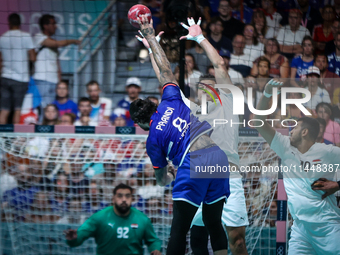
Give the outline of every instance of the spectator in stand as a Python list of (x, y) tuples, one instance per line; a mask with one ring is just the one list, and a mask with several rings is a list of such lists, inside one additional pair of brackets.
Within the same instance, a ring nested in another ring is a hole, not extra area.
[(302, 48), (301, 46), (303, 38), (307, 35), (310, 36), (309, 30), (302, 26), (300, 26), (300, 23), (302, 15), (301, 11), (296, 9), (289, 10), (289, 16), (288, 18), (289, 24), (281, 28), (277, 36), (277, 39), (280, 45), (280, 51), (289, 59), (291, 59), (295, 56), (293, 55), (302, 53)]
[[(266, 55), (260, 56), (264, 57), (270, 61), (270, 67), (269, 75), (274, 78), (289, 78), (290, 68), (289, 64), (288, 59), (279, 53), (280, 46), (278, 42), (275, 38), (272, 38), (267, 40), (264, 49), (264, 54)], [(257, 76), (258, 74), (258, 65), (257, 65), (260, 59), (260, 57), (259, 56), (253, 63), (253, 67), (251, 71), (251, 75), (253, 76)]]
[(56, 105), (52, 104), (48, 104), (44, 109), (43, 111), (44, 113), (42, 123), (42, 125), (57, 125), (59, 121), (58, 116), (58, 109)]
[[(303, 117), (304, 117), (304, 115), (298, 107), (294, 104), (287, 104), (286, 106), (286, 110), (287, 116), (286, 114), (286, 119), (292, 119), (297, 121), (299, 119)], [(300, 93), (288, 93), (287, 98), (290, 99), (300, 99), (302, 98), (302, 94)]]
[(340, 147), (340, 125), (336, 122), (333, 121), (333, 116), (332, 107), (330, 104), (326, 103), (322, 102), (324, 103), (319, 103), (316, 107), (316, 112), (318, 117), (324, 119), (326, 123), (326, 124), (325, 132), (323, 138), (329, 141), (339, 147)]
[(314, 28), (313, 35), (313, 39), (316, 45), (316, 51), (317, 53), (321, 53), (325, 52), (325, 47), (327, 42), (335, 40), (334, 39), (331, 27), (332, 27), (335, 17), (335, 12), (333, 6), (329, 5), (327, 5), (322, 9), (322, 13), (323, 23), (320, 25), (316, 25)]
[(72, 155), (68, 160), (68, 161), (70, 168), (70, 176), (69, 174), (68, 179), (70, 186), (70, 191), (73, 196), (80, 197), (84, 197), (84, 195), (88, 195), (89, 187), (89, 179), (85, 176), (83, 170), (82, 172), (82, 168), (85, 162), (84, 157), (84, 155)]
[(335, 44), (335, 39), (340, 32), (340, 21), (339, 19), (335, 19), (332, 24), (331, 29), (333, 37), (333, 40), (326, 42), (325, 49), (325, 54), (328, 55), (332, 54), (336, 49)]
[(147, 99), (148, 99), (154, 103), (158, 106), (159, 104), (159, 99), (156, 97), (152, 96), (148, 96)]
[(255, 77), (257, 78), (251, 76), (247, 77), (246, 87), (252, 87), (253, 89), (253, 97), (252, 95), (253, 101), (253, 105), (256, 109), (256, 107), (259, 101), (263, 94), (264, 88), (267, 83), (272, 77), (270, 77), (269, 72), (270, 68), (270, 64), (269, 60), (264, 57), (261, 57), (257, 65), (258, 73), (259, 74)]
[(310, 91), (311, 95), (311, 99), (307, 102), (303, 104), (303, 105), (311, 110), (315, 113), (316, 106), (320, 103), (323, 102), (327, 103), (331, 103), (330, 98), (328, 93), (323, 87), (320, 80), (320, 71), (317, 67), (313, 66), (312, 66), (308, 68), (307, 77), (307, 86), (306, 88)]
[(111, 116), (112, 107), (112, 103), (111, 99), (103, 97), (100, 97), (101, 90), (99, 85), (97, 81), (92, 80), (86, 85), (87, 89), (87, 94), (89, 95), (90, 103), (91, 101), (92, 110), (90, 114), (90, 118), (94, 121), (98, 123), (98, 125), (106, 125), (109, 120), (110, 114)]
[(73, 102), (73, 101), (69, 99), (69, 87), (67, 81), (61, 81), (57, 84), (56, 91), (56, 100), (53, 101), (53, 105), (54, 103), (57, 107), (59, 111), (59, 117), (63, 116), (63, 114), (68, 113), (73, 113), (76, 117), (77, 115), (77, 104)]
[(329, 65), (328, 70), (340, 76), (340, 34), (337, 34), (335, 38), (334, 45), (335, 43), (335, 52), (331, 53), (333, 54), (328, 55), (328, 61)]
[(206, 69), (211, 63), (209, 59), (205, 53), (203, 49), (198, 43), (194, 42), (195, 44), (196, 45), (192, 48), (186, 51), (187, 54), (191, 54), (195, 58), (195, 62), (196, 62), (200, 72), (204, 73), (204, 72)]
[(78, 100), (78, 115), (79, 119), (73, 124), (76, 126), (97, 126), (98, 124), (98, 122), (94, 121), (90, 116), (92, 109), (91, 103), (89, 98), (85, 97), (83, 97)]
[(10, 111), (14, 109), (13, 123), (18, 124), (20, 120), (20, 115), (23, 101), (28, 88), (29, 76), (29, 61), (35, 61), (36, 59), (33, 42), (31, 36), (27, 33), (20, 30), (21, 26), (21, 20), (19, 14), (13, 13), (8, 16), (9, 31), (5, 32), (0, 38), (0, 71), (1, 75), (0, 88), (0, 124), (7, 124)]
[[(127, 122), (128, 120), (125, 114), (126, 114), (126, 110), (122, 108), (116, 108), (113, 112), (113, 113), (110, 117), (110, 121), (112, 125), (113, 126), (118, 127), (122, 127), (127, 126)], [(132, 126), (134, 125), (129, 125)]]
[(185, 93), (183, 93), (187, 96), (191, 95), (190, 94), (190, 88), (196, 91), (196, 83), (198, 80), (198, 79), (202, 74), (198, 69), (198, 67), (194, 58), (192, 55), (187, 53), (185, 56), (186, 65), (185, 66)]
[(277, 10), (275, 7), (275, 1), (273, 0), (263, 0), (261, 1), (262, 11), (263, 9), (265, 16), (266, 14), (266, 23), (269, 29), (273, 31), (275, 33), (268, 38), (276, 37), (277, 34), (281, 26), (280, 25), (282, 18), (281, 14), (277, 12)]
[(302, 48), (303, 50), (302, 55), (300, 55), (296, 57), (292, 60), (291, 67), (291, 84), (296, 87), (300, 87), (299, 82), (299, 80), (304, 80), (307, 74), (309, 67), (313, 66), (314, 62), (314, 58), (313, 53), (314, 52), (313, 41), (311, 37), (306, 35), (303, 39), (302, 44)]
[(257, 9), (253, 11), (255, 12), (254, 13), (252, 18), (252, 22), (250, 23), (255, 29), (255, 34), (259, 42), (265, 44), (267, 38), (272, 38), (276, 35), (273, 28), (268, 27), (265, 14), (264, 13), (262, 9)]
[(245, 24), (249, 24), (251, 21), (253, 13), (253, 10), (250, 8), (242, 4), (241, 0), (230, 0), (230, 2), (229, 2), (232, 9), (232, 16), (236, 19), (241, 21)]
[(67, 214), (56, 222), (58, 224), (68, 225), (71, 224), (75, 224), (80, 225), (78, 224), (83, 224), (87, 218), (87, 217), (83, 211), (82, 209), (81, 200), (79, 197), (74, 197), (68, 204), (68, 214)]
[(30, 213), (25, 215), (25, 221), (29, 223), (50, 223), (55, 222), (60, 217), (56, 215), (53, 215), (51, 204), (47, 193), (43, 191), (38, 191), (40, 192), (35, 193), (33, 203), (32, 202)]
[(328, 68), (327, 56), (323, 54), (317, 54), (315, 57), (314, 61), (314, 65), (319, 68), (320, 72), (320, 76), (321, 82), (326, 90), (327, 90), (329, 94), (331, 99), (333, 99), (333, 93), (335, 89), (339, 87), (339, 85), (340, 77), (334, 73), (329, 71)]
[(325, 131), (327, 125), (325, 119), (318, 117), (317, 120), (319, 123), (320, 127), (320, 131), (318, 136), (316, 140), (317, 143), (334, 144), (326, 139), (324, 139), (324, 135)]
[(59, 124), (60, 125), (65, 125), (63, 126), (69, 125), (67, 126), (71, 125), (73, 126), (75, 122), (76, 118), (76, 117), (77, 116), (72, 113), (65, 113), (61, 118)]
[(23, 171), (17, 174), (18, 187), (12, 189), (5, 192), (2, 201), (2, 208), (10, 207), (14, 208), (18, 213), (20, 212), (22, 213), (28, 210), (33, 201), (35, 193), (40, 191), (38, 187), (33, 186), (31, 181), (32, 177), (31, 170), (27, 166), (20, 169)]
[(233, 47), (234, 51), (232, 52), (235, 54), (231, 54), (230, 62), (229, 63), (230, 67), (234, 69), (236, 71), (242, 74), (243, 77), (247, 77), (249, 74), (253, 64), (251, 60), (251, 56), (244, 53), (245, 43), (245, 39), (243, 35), (236, 35), (233, 40)]
[[(221, 0), (219, 4), (218, 13), (219, 11), (219, 18), (220, 18), (222, 22), (223, 30), (222, 34), (230, 40), (232, 40), (236, 34), (240, 34), (244, 29), (244, 24), (240, 21), (231, 16), (231, 7), (229, 1), (223, 0)], [(203, 50), (200, 46), (199, 48)]]
[(84, 210), (86, 213), (90, 213), (92, 214), (97, 212), (110, 205), (105, 201), (103, 199), (103, 190), (100, 188), (95, 180), (92, 180), (90, 186), (89, 201), (85, 202), (83, 205)]
[(129, 111), (130, 106), (131, 102), (135, 101), (135, 100), (139, 99), (139, 95), (141, 91), (141, 82), (139, 78), (135, 77), (129, 77), (126, 82), (126, 86), (127, 96), (123, 99), (118, 102), (117, 107), (123, 108)]
[(309, 30), (309, 33), (312, 34), (315, 26), (321, 24), (322, 22), (322, 17), (319, 10), (314, 8), (310, 6), (309, 1), (310, 0), (297, 0), (299, 6), (302, 13), (302, 16), (301, 25)]
[(42, 106), (44, 107), (48, 104), (52, 103), (56, 96), (55, 93), (56, 84), (61, 80), (61, 70), (58, 58), (58, 48), (67, 46), (71, 44), (77, 44), (81, 43), (77, 40), (62, 40), (58, 41), (51, 38), (55, 33), (57, 28), (56, 23), (54, 16), (48, 14), (44, 14), (39, 20), (39, 25), (42, 33), (37, 33), (34, 37), (34, 41), (36, 50), (37, 58), (35, 65), (35, 72), (33, 77), (37, 86), (39, 90), (40, 95), (42, 99)]
[(213, 17), (209, 25), (210, 34), (207, 38), (214, 48), (218, 51), (220, 51), (222, 47), (230, 51), (233, 49), (231, 41), (226, 37), (222, 34), (224, 27), (223, 29), (223, 24), (222, 20), (218, 17)]
[(52, 195), (52, 201), (54, 211), (61, 213), (63, 213), (67, 211), (70, 195), (69, 184), (67, 176), (63, 172), (59, 172), (56, 177), (54, 181), (53, 192), (51, 193)]
[(254, 60), (262, 55), (263, 55), (264, 45), (260, 42), (258, 40), (257, 35), (256, 35), (254, 26), (253, 26), (249, 24), (247, 26), (246, 24), (243, 33), (245, 39), (245, 43), (244, 54), (249, 55), (251, 58), (252, 63)]
[(11, 171), (7, 166), (7, 159), (6, 162), (4, 158), (2, 158), (2, 154), (0, 152), (0, 161), (2, 172), (1, 170), (0, 177), (0, 198), (2, 198), (5, 192), (12, 189), (16, 188), (18, 185), (17, 179), (15, 177), (15, 172), (20, 172), (21, 172), (20, 168), (24, 168), (27, 166), (23, 164), (16, 165), (16, 171)]
[[(332, 110), (335, 123), (336, 121), (339, 125), (340, 123), (340, 103), (338, 102), (337, 104), (332, 107)], [(339, 96), (338, 99), (339, 101)]]

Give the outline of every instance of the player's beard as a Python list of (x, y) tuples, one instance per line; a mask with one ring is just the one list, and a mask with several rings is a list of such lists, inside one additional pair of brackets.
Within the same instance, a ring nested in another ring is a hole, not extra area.
[(122, 205), (118, 205), (116, 204), (114, 205), (117, 211), (122, 214), (126, 214), (130, 209), (132, 207), (128, 205), (125, 203), (120, 204)]
[(298, 147), (302, 141), (302, 132), (301, 130), (297, 136), (294, 136), (294, 140), (292, 136), (291, 138), (290, 143), (293, 147)]

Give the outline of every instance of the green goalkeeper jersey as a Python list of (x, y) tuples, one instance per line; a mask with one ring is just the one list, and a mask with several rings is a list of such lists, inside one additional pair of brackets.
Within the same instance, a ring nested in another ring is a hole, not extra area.
[(114, 211), (113, 207), (110, 206), (94, 214), (79, 227), (77, 231), (77, 239), (69, 241), (69, 240), (66, 241), (69, 246), (74, 247), (81, 245), (86, 240), (91, 237), (95, 238), (95, 240), (97, 247), (96, 251), (97, 255), (129, 255), (136, 254), (143, 255), (143, 244), (145, 243), (148, 247), (149, 252), (161, 249), (161, 242), (155, 234), (151, 221), (145, 214), (132, 207), (130, 214), (126, 217), (118, 216)]

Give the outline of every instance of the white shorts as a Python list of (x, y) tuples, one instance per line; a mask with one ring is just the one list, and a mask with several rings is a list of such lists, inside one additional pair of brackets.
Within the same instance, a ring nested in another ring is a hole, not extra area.
[[(245, 199), (243, 186), (241, 178), (229, 178), (230, 186), (230, 195), (227, 202), (224, 206), (222, 214), (222, 223), (229, 227), (238, 227), (245, 226), (249, 225), (247, 214)], [(193, 219), (191, 226), (195, 225), (196, 226), (204, 226), (202, 215), (202, 204), (197, 211)]]
[(325, 222), (321, 223), (313, 223), (303, 222), (298, 220), (294, 220), (293, 225), (291, 229), (291, 237), (289, 241), (288, 255), (301, 255), (305, 254), (312, 255), (319, 255), (323, 254), (332, 255), (340, 255), (340, 247), (339, 243), (340, 239), (340, 223), (329, 223)]

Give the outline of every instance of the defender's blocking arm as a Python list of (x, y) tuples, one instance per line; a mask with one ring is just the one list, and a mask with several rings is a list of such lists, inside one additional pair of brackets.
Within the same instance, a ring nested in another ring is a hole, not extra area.
[[(189, 26), (186, 25), (182, 23), (180, 24), (189, 31), (188, 35), (184, 36), (181, 37), (180, 40), (184, 39), (196, 41), (203, 48), (212, 64), (214, 66), (215, 72), (215, 76), (217, 83), (224, 84), (222, 83), (232, 84), (224, 61), (217, 51), (203, 35), (202, 32), (201, 27), (200, 29), (201, 17), (199, 20), (196, 25), (193, 18), (187, 18)], [(229, 90), (225, 91), (229, 93)]]
[(137, 20), (140, 26), (142, 34), (145, 37), (149, 44), (153, 53), (155, 61), (156, 62), (160, 72), (160, 76), (159, 80), (161, 84), (165, 84), (171, 82), (177, 85), (177, 82), (171, 70), (170, 64), (165, 54), (165, 53), (160, 45), (157, 41), (155, 36), (155, 32), (153, 28), (153, 24), (152, 19), (150, 23), (149, 23), (147, 18), (146, 15), (141, 15), (141, 18), (137, 18)]
[[(267, 83), (265, 87), (264, 94), (261, 98), (257, 106), (257, 110), (267, 110), (273, 91), (273, 87), (281, 86), (283, 84), (280, 82), (276, 81), (273, 79)], [(275, 129), (265, 120), (267, 116), (263, 115), (255, 115), (255, 118), (258, 119), (262, 120), (264, 124), (261, 127), (257, 126), (256, 128), (262, 136), (268, 143), (270, 146), (275, 134)], [(276, 96), (276, 94), (273, 95)]]

